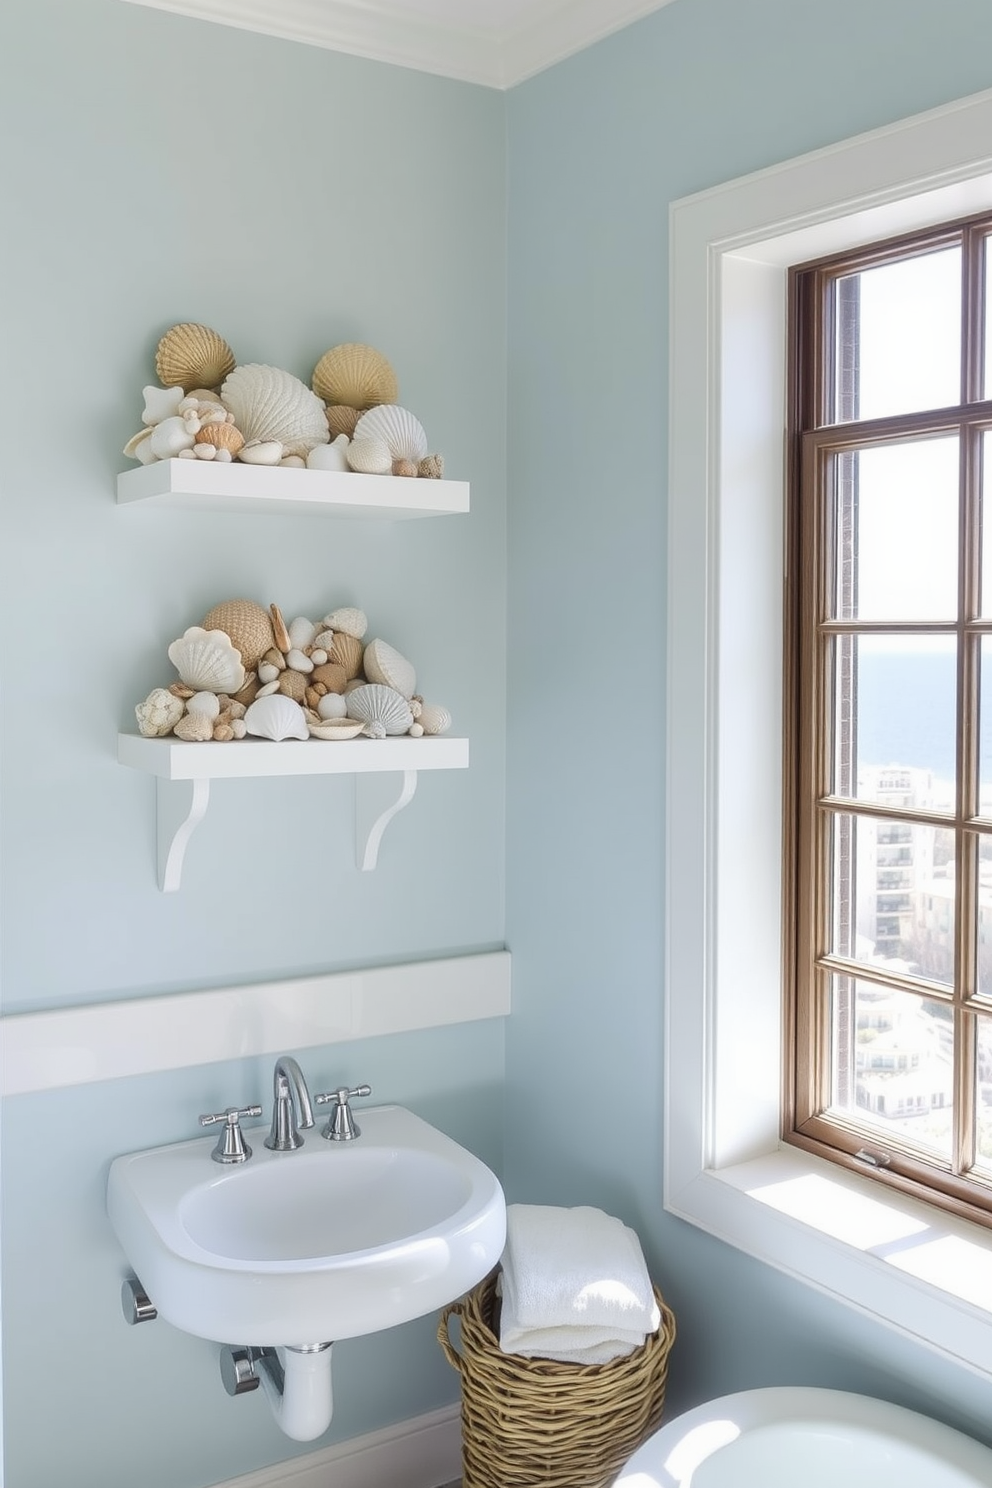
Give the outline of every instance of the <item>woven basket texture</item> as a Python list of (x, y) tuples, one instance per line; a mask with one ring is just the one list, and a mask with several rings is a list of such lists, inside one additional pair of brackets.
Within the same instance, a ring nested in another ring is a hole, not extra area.
[[(635, 1352), (605, 1364), (588, 1366), (505, 1354), (499, 1347), (498, 1299), (496, 1289), (496, 1271), (465, 1296), (442, 1311), (437, 1337), (450, 1364), (461, 1374), (461, 1405), (463, 1488), (608, 1488), (630, 1455), (657, 1428), (663, 1412), (669, 1354), (676, 1335), (675, 1320), (656, 1286), (653, 1290), (662, 1315), (659, 1327)], [(460, 1321), (459, 1349), (452, 1344), (448, 1324), (453, 1315)]]

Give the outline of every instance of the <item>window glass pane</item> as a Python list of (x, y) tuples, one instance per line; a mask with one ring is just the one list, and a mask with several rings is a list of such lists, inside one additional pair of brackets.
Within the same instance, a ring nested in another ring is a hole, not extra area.
[(978, 994), (992, 999), (992, 837), (982, 833), (978, 838), (978, 914), (976, 930), (976, 973)]
[(852, 960), (922, 977), (947, 986), (953, 985), (956, 891), (953, 831), (931, 825), (840, 812), (831, 814), (829, 842), (832, 884), (829, 952)]
[[(985, 618), (992, 616), (992, 502), (986, 499), (986, 486), (992, 486), (992, 430), (982, 435), (982, 482), (981, 505), (982, 512), (981, 535), (981, 600), (980, 613)], [(992, 396), (992, 384), (986, 379), (987, 396)]]
[[(992, 316), (986, 315), (984, 331), (985, 341), (983, 396), (987, 399), (992, 397)], [(984, 241), (985, 273), (985, 300), (987, 305), (992, 294), (992, 246), (988, 237)]]
[(992, 637), (983, 637), (981, 641), (980, 691), (979, 702), (979, 810), (983, 817), (992, 818)]
[(839, 278), (836, 288), (834, 421), (867, 419), (957, 404), (960, 400), (960, 311), (961, 253), (956, 246)]
[[(902, 805), (952, 810), (956, 764), (955, 749), (956, 643), (953, 637), (839, 636), (829, 642), (828, 663), (834, 725), (830, 789), (833, 794), (893, 804), (893, 791), (907, 796)], [(892, 781), (906, 775), (910, 781), (905, 787)]]
[(834, 618), (881, 620), (952, 620), (957, 615), (958, 507), (959, 456), (956, 436), (848, 451), (834, 456), (833, 485), (834, 521)]
[(859, 979), (836, 977), (832, 988), (833, 1110), (856, 1117), (880, 1145), (906, 1140), (945, 1161), (950, 1160), (953, 1128), (953, 1029), (951, 1009), (943, 1004)]
[(988, 1177), (992, 1177), (992, 1018), (978, 1016), (977, 1021), (975, 1087), (976, 1095), (976, 1166)]

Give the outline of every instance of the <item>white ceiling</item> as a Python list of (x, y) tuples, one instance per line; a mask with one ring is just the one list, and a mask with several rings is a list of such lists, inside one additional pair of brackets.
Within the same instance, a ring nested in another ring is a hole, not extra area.
[(130, 0), (156, 8), (498, 88), (507, 88), (671, 2), (667, 0)]

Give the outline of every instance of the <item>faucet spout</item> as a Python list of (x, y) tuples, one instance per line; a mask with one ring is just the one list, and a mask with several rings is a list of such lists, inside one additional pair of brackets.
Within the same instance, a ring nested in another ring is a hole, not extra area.
[(274, 1067), (274, 1098), (272, 1124), (269, 1135), (265, 1140), (265, 1147), (277, 1151), (291, 1151), (304, 1145), (300, 1130), (312, 1127), (314, 1122), (311, 1100), (305, 1077), (296, 1059), (290, 1056), (279, 1056)]

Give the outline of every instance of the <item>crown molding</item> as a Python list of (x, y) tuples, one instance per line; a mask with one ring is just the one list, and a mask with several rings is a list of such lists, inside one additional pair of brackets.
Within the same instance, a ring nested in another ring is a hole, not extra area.
[(444, 12), (444, 5), (423, 0), (407, 5), (388, 0), (126, 0), (132, 3), (204, 20), (499, 89), (507, 89), (665, 5), (671, 0), (530, 0), (528, 21), (524, 25), (454, 24)]

